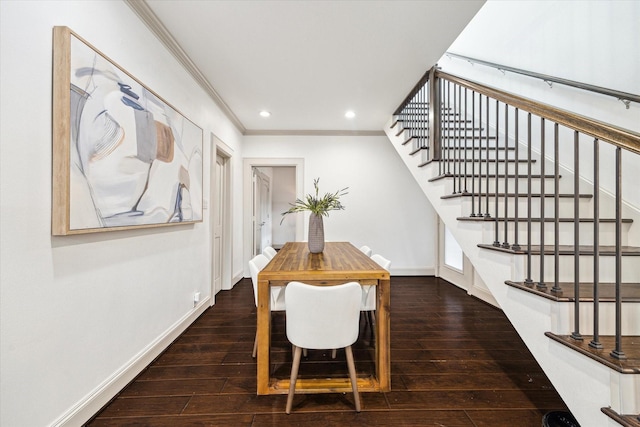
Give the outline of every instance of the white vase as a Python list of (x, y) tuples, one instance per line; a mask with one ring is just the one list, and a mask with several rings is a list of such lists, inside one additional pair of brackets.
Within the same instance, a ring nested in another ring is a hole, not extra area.
[(317, 215), (312, 213), (309, 218), (308, 242), (308, 246), (310, 253), (321, 253), (324, 248), (324, 235), (323, 220), (322, 216)]

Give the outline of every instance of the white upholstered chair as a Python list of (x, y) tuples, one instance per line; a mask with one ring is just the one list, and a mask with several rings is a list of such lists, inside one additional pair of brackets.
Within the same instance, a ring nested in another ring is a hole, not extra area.
[[(249, 261), (249, 265), (254, 294), (254, 301), (257, 308), (258, 305), (258, 273), (269, 263), (269, 259), (264, 255), (260, 254), (257, 255)], [(271, 293), (270, 306), (270, 311), (285, 311), (284, 291), (282, 286), (272, 286), (270, 289)], [(252, 355), (255, 359), (257, 350), (257, 333), (256, 335)]]
[(270, 246), (268, 246), (263, 249), (262, 254), (263, 254), (270, 260), (277, 254), (276, 250), (272, 247)]
[(365, 245), (364, 245), (359, 248), (360, 252), (361, 251), (366, 255), (370, 257), (372, 254), (372, 249), (369, 247)]
[(291, 411), (301, 356), (302, 349), (328, 349), (345, 348), (350, 380), (352, 385), (356, 410), (360, 413), (360, 401), (358, 392), (355, 366), (351, 346), (358, 339), (360, 306), (362, 295), (361, 286), (356, 282), (350, 282), (345, 284), (332, 286), (317, 286), (296, 282), (290, 282), (285, 289), (286, 299), (286, 331), (287, 337), (293, 346), (294, 354), (290, 380), (290, 386), (286, 409), (288, 415)]
[[(371, 324), (371, 321), (374, 313), (376, 309), (376, 286), (364, 285), (362, 287), (362, 297), (361, 310), (367, 313), (367, 318)], [(375, 254), (371, 256), (372, 260), (378, 264), (384, 269), (388, 271), (392, 262), (379, 254)]]

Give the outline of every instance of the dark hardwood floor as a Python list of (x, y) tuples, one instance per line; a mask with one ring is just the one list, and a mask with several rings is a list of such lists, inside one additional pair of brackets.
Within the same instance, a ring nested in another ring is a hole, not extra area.
[[(90, 421), (88, 426), (279, 426), (292, 425), (315, 426), (367, 425), (382, 426), (480, 426), (539, 427), (544, 413), (553, 410), (567, 410), (566, 406), (502, 312), (474, 298), (447, 282), (433, 277), (391, 277), (391, 353), (392, 391), (388, 393), (361, 393), (362, 413), (355, 413), (351, 394), (318, 394), (296, 395), (292, 415), (285, 415), (286, 395), (256, 396), (256, 364), (251, 354), (255, 331), (255, 309), (251, 281), (245, 278), (230, 291), (223, 291), (216, 296), (216, 305), (209, 309), (158, 358)], [(339, 352), (335, 362), (330, 359), (330, 352), (311, 351), (300, 367), (299, 378), (309, 375), (346, 375), (345, 352)], [(278, 375), (288, 378), (291, 360), (291, 351), (284, 335), (284, 315), (277, 312), (274, 316), (272, 369)], [(373, 368), (370, 328), (362, 321), (360, 337), (353, 349), (358, 372), (364, 375)]]

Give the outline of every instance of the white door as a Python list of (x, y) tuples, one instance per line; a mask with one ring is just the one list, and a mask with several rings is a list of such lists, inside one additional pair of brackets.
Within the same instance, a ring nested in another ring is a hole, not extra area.
[(213, 295), (217, 294), (222, 288), (223, 254), (224, 231), (225, 209), (227, 203), (225, 189), (227, 184), (226, 180), (225, 167), (226, 159), (216, 153), (216, 159), (214, 175), (214, 196), (212, 209), (214, 209), (213, 228)]
[(253, 205), (252, 209), (253, 213), (253, 235), (252, 256), (262, 253), (263, 248), (271, 245), (271, 198), (270, 181), (269, 177), (261, 172), (256, 168), (253, 169)]

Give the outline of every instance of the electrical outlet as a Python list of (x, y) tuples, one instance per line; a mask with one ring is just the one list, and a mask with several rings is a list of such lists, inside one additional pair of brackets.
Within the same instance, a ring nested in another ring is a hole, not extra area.
[(194, 308), (197, 305), (200, 300), (200, 292), (195, 292), (194, 295), (194, 300), (193, 298), (194, 304)]

